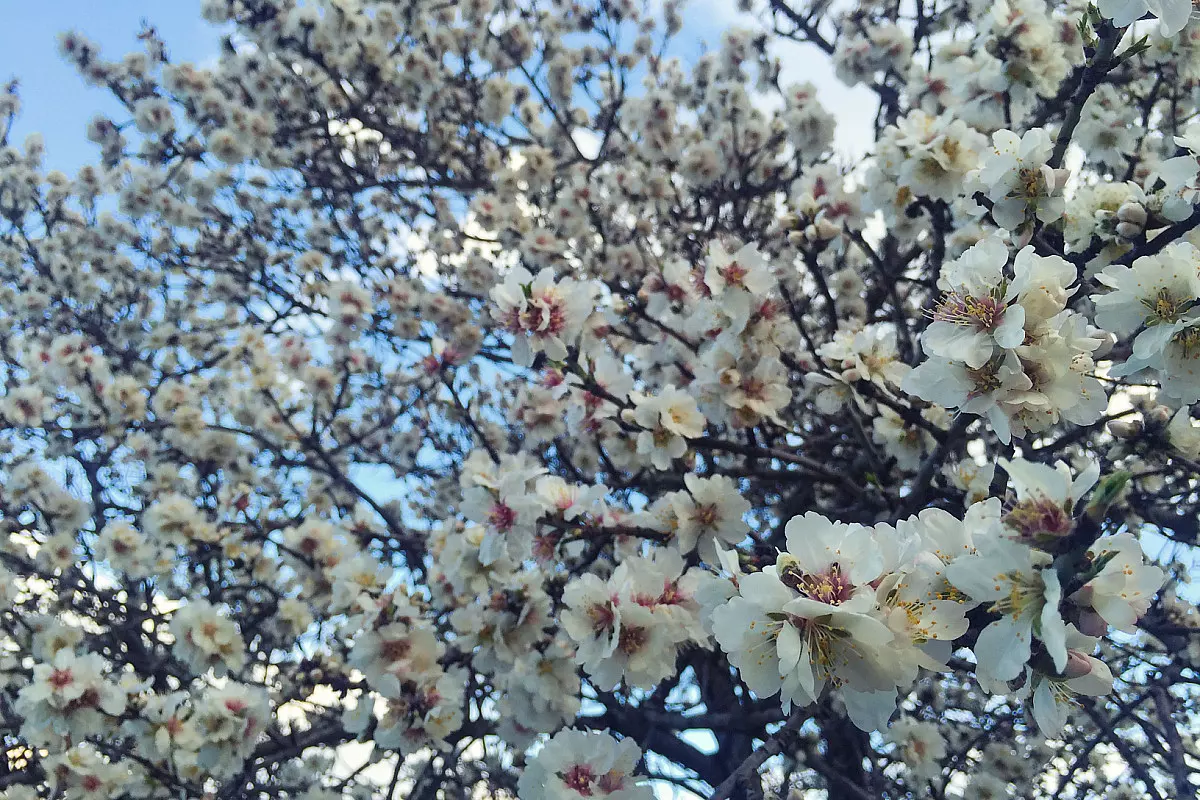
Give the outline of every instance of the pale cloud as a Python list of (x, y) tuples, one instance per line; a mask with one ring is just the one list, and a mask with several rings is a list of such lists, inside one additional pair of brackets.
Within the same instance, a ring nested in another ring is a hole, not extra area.
[[(774, 36), (768, 46), (768, 53), (780, 60), (782, 84), (810, 82), (816, 87), (819, 101), (835, 117), (837, 124), (834, 145), (837, 152), (848, 160), (857, 160), (871, 151), (874, 141), (874, 121), (879, 105), (876, 93), (864, 86), (849, 87), (836, 77), (831, 58), (815, 45)], [(739, 11), (733, 0), (696, 0), (685, 7), (683, 28), (677, 39), (709, 40), (710, 46), (718, 46), (720, 33), (731, 27), (763, 29), (763, 23), (755, 14)]]

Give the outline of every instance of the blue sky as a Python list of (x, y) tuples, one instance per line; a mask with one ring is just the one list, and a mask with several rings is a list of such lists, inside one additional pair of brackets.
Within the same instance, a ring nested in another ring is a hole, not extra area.
[(18, 144), (31, 132), (40, 131), (47, 140), (47, 165), (70, 172), (93, 159), (96, 150), (86, 138), (86, 125), (97, 112), (117, 113), (118, 106), (104, 90), (86, 85), (76, 71), (58, 55), (57, 34), (74, 28), (100, 45), (103, 56), (115, 59), (141, 47), (137, 37), (143, 19), (149, 21), (166, 41), (169, 55), (174, 61), (203, 61), (218, 53), (219, 30), (201, 20), (199, 0), (0, 0), (5, 24), (0, 25), (0, 81), (19, 79), (23, 110), (12, 138)]

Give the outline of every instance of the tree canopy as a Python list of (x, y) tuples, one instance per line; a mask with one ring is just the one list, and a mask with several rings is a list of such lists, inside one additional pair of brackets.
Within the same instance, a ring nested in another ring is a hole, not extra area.
[[(429, 799), (878, 798), (1113, 800), (1196, 796), (1199, 623), (1191, 581), (1200, 526), (1200, 38), (1191, 2), (1176, 0), (883, 0), (879, 2), (749, 0), (712, 48), (693, 47), (714, 7), (664, 0), (204, 0), (204, 17), (225, 36), (219, 59), (181, 64), (149, 25), (137, 53), (106, 55), (81, 32), (64, 33), (60, 52), (124, 109), (87, 126), (95, 163), (64, 175), (36, 136), (13, 142), (20, 83), (0, 91), (0, 789), (5, 800)], [(870, 152), (847, 154), (838, 88), (790, 78), (818, 62), (874, 99)]]

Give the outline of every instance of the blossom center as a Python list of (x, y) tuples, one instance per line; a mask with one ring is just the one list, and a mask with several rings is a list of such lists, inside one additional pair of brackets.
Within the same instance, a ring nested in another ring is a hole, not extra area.
[(591, 796), (593, 792), (592, 785), (596, 781), (596, 777), (590, 766), (583, 764), (575, 764), (559, 775), (566, 786), (583, 796)]
[(632, 655), (638, 653), (645, 647), (649, 639), (647, 629), (642, 627), (626, 625), (622, 627), (619, 635), (618, 648), (624, 655)]
[(1184, 358), (1193, 359), (1200, 357), (1200, 327), (1194, 326), (1178, 332), (1172, 337), (1171, 342), (1179, 349), (1180, 353)]
[(1040, 579), (1029, 576), (1015, 570), (997, 577), (997, 586), (1008, 583), (1008, 593), (1000, 597), (989, 610), (1008, 616), (1019, 618), (1029, 611), (1039, 609), (1044, 602), (1044, 587)]
[(719, 518), (719, 513), (715, 504), (702, 504), (696, 506), (694, 518), (699, 525), (705, 527), (714, 527)]
[(1071, 517), (1061, 505), (1045, 497), (1020, 502), (1014, 506), (1005, 517), (1004, 521), (1007, 526), (1017, 531), (1022, 539), (1031, 539), (1045, 537), (1061, 538), (1070, 534), (1073, 528), (1073, 521)]
[(933, 313), (934, 320), (987, 331), (993, 331), (1002, 323), (1006, 306), (1001, 296), (994, 292), (981, 298), (977, 298), (963, 292), (955, 291), (946, 294)]
[(727, 283), (733, 286), (741, 286), (745, 278), (748, 273), (747, 269), (737, 262), (733, 262), (719, 270), (720, 273)]
[(491, 510), (488, 521), (495, 528), (500, 531), (505, 531), (510, 529), (514, 524), (516, 520), (516, 512), (511, 508), (505, 504), (496, 504)]
[(59, 690), (63, 689), (73, 683), (74, 679), (73, 675), (70, 669), (55, 669), (50, 674), (48, 678), (48, 682), (54, 689)]
[(615, 620), (615, 615), (613, 610), (610, 605), (606, 604), (595, 603), (588, 607), (587, 612), (588, 616), (591, 621), (594, 633), (601, 633), (607, 631), (612, 627)]
[(786, 585), (808, 598), (829, 605), (839, 605), (849, 600), (853, 594), (854, 586), (842, 571), (838, 563), (833, 563), (822, 573), (805, 573), (793, 566), (786, 567), (780, 579)]
[(977, 397), (1000, 389), (1003, 385), (998, 372), (998, 365), (992, 364), (987, 364), (977, 369), (967, 367), (966, 372), (973, 385), (968, 397)]
[(1140, 299), (1142, 303), (1150, 312), (1144, 323), (1148, 325), (1153, 325), (1161, 323), (1172, 323), (1179, 320), (1192, 303), (1190, 298), (1177, 297), (1168, 288), (1160, 288), (1153, 297)]
[(1045, 194), (1048, 194), (1045, 179), (1041, 170), (1030, 168), (1024, 168), (1019, 171), (1019, 180), (1020, 190), (1025, 198), (1030, 199), (1035, 199)]
[(409, 653), (411, 646), (409, 642), (405, 640), (391, 640), (383, 643), (380, 648), (380, 654), (383, 659), (389, 662), (395, 662), (404, 659)]

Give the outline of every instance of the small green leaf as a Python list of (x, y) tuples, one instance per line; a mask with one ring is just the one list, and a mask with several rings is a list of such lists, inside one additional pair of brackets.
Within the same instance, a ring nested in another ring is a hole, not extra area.
[(1150, 44), (1148, 35), (1142, 37), (1132, 44), (1121, 54), (1120, 59), (1122, 63), (1126, 62), (1131, 59), (1144, 53), (1150, 49)]
[(1117, 500), (1132, 478), (1132, 473), (1122, 469), (1102, 479), (1093, 494), (1086, 508), (1086, 513), (1094, 520), (1102, 519), (1110, 506)]

